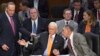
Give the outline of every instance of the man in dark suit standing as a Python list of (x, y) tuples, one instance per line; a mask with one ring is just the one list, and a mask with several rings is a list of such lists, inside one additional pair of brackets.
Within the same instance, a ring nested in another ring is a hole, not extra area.
[(12, 2), (8, 2), (7, 5), (5, 12), (0, 14), (0, 56), (18, 56), (17, 50), (19, 50), (18, 47), (17, 41), (19, 38), (17, 37), (19, 37), (18, 33), (20, 25), (18, 20), (18, 16), (16, 15), (15, 14), (15, 4)]
[(45, 32), (41, 34), (40, 35), (40, 36), (36, 45), (34, 46), (29, 45), (28, 43), (28, 46), (26, 41), (25, 43), (25, 40), (20, 40), (17, 42), (21, 45), (22, 45), (26, 46), (27, 44), (27, 48), (34, 50), (33, 51), (33, 55), (43, 55), (47, 56), (48, 55), (53, 56), (54, 54), (59, 55), (55, 52), (58, 50), (61, 52), (63, 48), (64, 44), (64, 41), (62, 37), (56, 34), (57, 30), (57, 24), (55, 22), (51, 22), (48, 27), (48, 31), (50, 32)]
[(84, 8), (82, 8), (82, 3), (79, 1), (74, 1), (73, 4), (73, 8), (71, 9), (72, 11), (72, 20), (76, 21), (78, 24), (83, 20), (83, 16)]
[(40, 16), (44, 18), (48, 18), (48, 9), (49, 11), (48, 6), (48, 0), (28, 0), (29, 2), (29, 7), (33, 7), (39, 10)]

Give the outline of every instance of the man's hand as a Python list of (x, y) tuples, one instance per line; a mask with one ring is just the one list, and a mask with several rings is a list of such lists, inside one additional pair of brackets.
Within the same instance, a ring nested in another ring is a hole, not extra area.
[(23, 39), (18, 41), (19, 45), (20, 45), (24, 46), (28, 43)]
[(37, 35), (35, 33), (31, 33), (30, 36), (33, 37)]
[(59, 56), (60, 54), (59, 50), (55, 49), (54, 48), (53, 53), (55, 56)]
[(2, 48), (4, 51), (8, 51), (9, 49), (9, 48), (5, 43), (4, 45), (3, 43)]

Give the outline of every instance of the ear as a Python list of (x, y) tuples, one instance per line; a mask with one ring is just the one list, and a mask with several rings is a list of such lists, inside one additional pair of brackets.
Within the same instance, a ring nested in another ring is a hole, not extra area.
[(63, 17), (65, 17), (65, 14), (63, 14)]

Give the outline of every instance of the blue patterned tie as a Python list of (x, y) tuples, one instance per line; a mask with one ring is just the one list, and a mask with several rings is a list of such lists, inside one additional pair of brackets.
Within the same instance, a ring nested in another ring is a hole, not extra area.
[(36, 24), (34, 20), (34, 24), (32, 26), (32, 32), (35, 33), (36, 33)]

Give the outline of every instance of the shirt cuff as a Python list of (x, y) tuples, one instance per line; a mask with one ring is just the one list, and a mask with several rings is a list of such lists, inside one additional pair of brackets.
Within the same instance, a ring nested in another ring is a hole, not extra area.
[(27, 48), (29, 44), (32, 45), (32, 43), (28, 41), (25, 46)]

